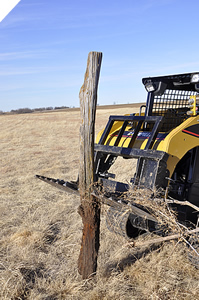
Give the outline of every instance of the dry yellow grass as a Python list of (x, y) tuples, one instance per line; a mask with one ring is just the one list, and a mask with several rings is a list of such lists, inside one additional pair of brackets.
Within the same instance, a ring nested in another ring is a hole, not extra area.
[[(78, 197), (66, 194), (34, 178), (35, 174), (68, 180), (75, 180), (78, 172), (78, 159), (79, 113), (76, 109), (63, 112), (53, 112), (42, 114), (12, 115), (0, 116), (1, 129), (0, 134), (0, 164), (1, 168), (0, 179), (0, 299), (40, 299), (44, 300), (67, 299), (89, 299), (93, 300), (110, 299), (199, 299), (199, 273), (187, 260), (185, 248), (181, 243), (176, 246), (174, 242), (166, 244), (159, 249), (131, 249), (122, 247), (127, 242), (121, 237), (115, 236), (106, 229), (105, 222), (105, 214), (102, 212), (101, 229), (101, 242), (97, 274), (93, 279), (83, 281), (77, 271), (77, 262), (80, 248), (82, 224), (81, 219), (77, 212), (79, 201)], [(138, 111), (128, 107), (121, 108), (114, 107), (107, 109), (99, 109), (97, 113), (96, 132), (103, 128), (107, 121), (110, 114), (121, 114)], [(119, 164), (116, 168), (121, 174), (123, 180), (128, 180), (128, 166), (123, 167)]]

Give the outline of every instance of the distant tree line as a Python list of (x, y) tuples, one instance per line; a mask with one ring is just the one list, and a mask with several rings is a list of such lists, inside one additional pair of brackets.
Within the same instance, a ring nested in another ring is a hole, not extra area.
[(12, 114), (22, 114), (29, 113), (38, 112), (49, 111), (61, 109), (67, 109), (70, 107), (66, 106), (63, 106), (59, 107), (48, 107), (36, 108), (32, 109), (28, 108), (21, 108), (14, 110), (9, 111), (11, 112), (6, 112), (6, 113), (0, 110), (0, 115), (3, 114), (11, 113)]

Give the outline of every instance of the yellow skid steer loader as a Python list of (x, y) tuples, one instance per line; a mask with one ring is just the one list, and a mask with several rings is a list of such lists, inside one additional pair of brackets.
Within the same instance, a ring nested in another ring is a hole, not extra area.
[[(199, 115), (198, 111), (199, 101), (199, 73), (188, 73), (175, 75), (143, 78), (142, 81), (147, 91), (147, 98), (146, 105), (141, 105), (139, 113), (117, 116), (110, 116), (105, 129), (98, 133), (95, 148), (95, 175), (96, 189), (95, 193), (102, 201), (110, 206), (107, 215), (107, 224), (109, 229), (128, 238), (135, 238), (142, 232), (158, 232), (158, 222), (147, 208), (132, 202), (128, 203), (125, 196), (129, 190), (146, 189), (150, 191), (159, 190), (176, 201), (170, 205), (177, 213), (177, 218), (180, 223), (195, 227), (197, 224), (199, 208)], [(119, 156), (129, 160), (137, 158), (137, 166), (135, 174), (130, 178), (128, 183), (112, 180), (116, 175), (108, 172)], [(78, 194), (78, 182), (68, 182), (43, 176), (36, 175), (39, 179), (70, 192)], [(130, 207), (130, 212), (125, 213), (126, 206)], [(188, 202), (192, 205), (180, 205)]]

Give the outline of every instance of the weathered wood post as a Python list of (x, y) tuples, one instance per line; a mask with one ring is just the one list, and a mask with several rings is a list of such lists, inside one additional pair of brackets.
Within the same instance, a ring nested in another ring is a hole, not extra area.
[(78, 263), (78, 269), (84, 280), (85, 279), (94, 274), (97, 268), (97, 258), (99, 247), (100, 217), (100, 205), (96, 198), (91, 195), (94, 178), (94, 137), (95, 131), (94, 131), (97, 100), (97, 91), (102, 57), (102, 53), (94, 52), (90, 52), (88, 56), (86, 74), (85, 72), (84, 82), (81, 88), (79, 96), (80, 100), (80, 112), (81, 116), (80, 131), (80, 157), (79, 180), (80, 199), (81, 203), (78, 211), (82, 218), (83, 226), (83, 230), (82, 241)]

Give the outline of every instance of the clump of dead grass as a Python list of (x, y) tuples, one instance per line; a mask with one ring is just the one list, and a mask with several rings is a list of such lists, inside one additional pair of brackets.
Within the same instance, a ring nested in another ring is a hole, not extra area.
[[(136, 189), (138, 190), (133, 190), (128, 193), (128, 197), (130, 203), (139, 205), (143, 208), (147, 210), (157, 221), (159, 225), (159, 228), (165, 235), (173, 233), (173, 234), (177, 233), (181, 234), (181, 238), (186, 243), (185, 237), (189, 235), (190, 229), (193, 229), (194, 225), (190, 223), (187, 228), (187, 224), (183, 224), (178, 221), (177, 211), (169, 206), (167, 199), (167, 195), (168, 191), (158, 190), (153, 190), (153, 191), (145, 189)], [(197, 238), (197, 234), (195, 234), (196, 240)]]

